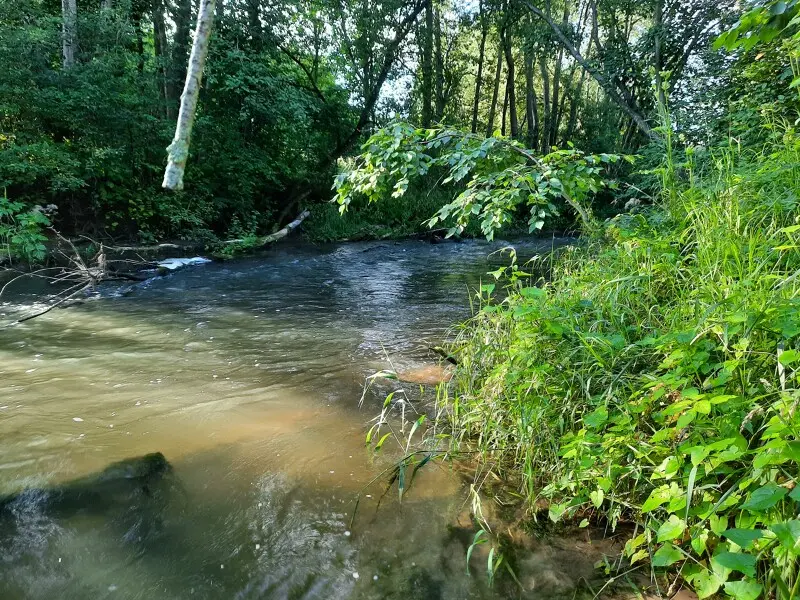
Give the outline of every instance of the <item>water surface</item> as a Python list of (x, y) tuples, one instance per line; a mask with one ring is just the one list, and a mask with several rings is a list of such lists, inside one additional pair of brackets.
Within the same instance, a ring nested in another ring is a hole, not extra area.
[[(381, 484), (368, 489), (351, 528), (353, 497), (392, 460), (393, 450), (376, 458), (364, 449), (364, 433), (384, 399), (376, 392), (358, 407), (365, 376), (391, 363), (399, 370), (432, 361), (428, 347), (440, 342), (450, 324), (469, 316), (468, 295), (485, 273), (505, 260), (488, 254), (502, 245), (477, 242), (436, 245), (412, 241), (306, 247), (286, 244), (256, 258), (191, 268), (135, 286), (104, 288), (100, 297), (0, 331), (0, 495), (55, 485), (101, 471), (111, 462), (161, 451), (174, 468), (166, 477), (80, 508), (60, 511), (29, 497), (0, 512), (0, 599), (177, 598), (461, 599), (494, 597), (480, 576), (466, 576), (463, 533), (453, 526), (467, 496), (460, 479), (443, 467), (424, 468), (402, 505), (392, 491), (377, 508)], [(22, 288), (1, 311), (9, 312), (35, 300)], [(523, 243), (523, 254), (547, 252), (552, 241)]]

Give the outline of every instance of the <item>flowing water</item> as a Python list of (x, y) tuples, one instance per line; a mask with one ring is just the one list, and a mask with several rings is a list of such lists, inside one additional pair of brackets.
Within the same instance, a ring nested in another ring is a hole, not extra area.
[[(432, 361), (427, 347), (439, 343), (449, 325), (469, 315), (468, 290), (504, 259), (486, 256), (500, 246), (479, 242), (439, 245), (412, 241), (397, 243), (360, 243), (317, 248), (285, 245), (252, 259), (193, 267), (137, 285), (103, 289), (100, 297), (0, 331), (0, 496), (33, 489), (0, 507), (0, 599), (181, 598), (459, 599), (496, 597), (500, 592), (486, 588), (483, 574), (466, 575), (464, 532), (454, 525), (467, 495), (461, 480), (444, 466), (425, 467), (401, 504), (394, 490), (377, 506), (384, 486), (379, 482), (366, 489), (354, 522), (350, 524), (356, 494), (396, 456), (391, 449), (377, 458), (364, 448), (364, 436), (384, 397), (375, 391), (359, 406), (365, 376), (390, 364), (399, 370)], [(81, 504), (46, 502), (47, 490), (94, 475), (113, 462), (161, 451), (173, 469), (141, 486), (136, 479), (105, 492), (103, 484)], [(541, 555), (553, 563), (569, 562), (572, 550), (553, 548)], [(22, 289), (4, 310), (34, 301), (33, 290)], [(553, 242), (527, 243), (523, 253), (547, 252)]]

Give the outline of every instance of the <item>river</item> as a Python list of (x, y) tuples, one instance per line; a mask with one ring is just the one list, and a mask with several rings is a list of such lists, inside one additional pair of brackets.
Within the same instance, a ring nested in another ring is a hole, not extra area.
[[(31, 497), (18, 500), (0, 514), (0, 599), (82, 599), (275, 598), (455, 600), (505, 597), (505, 592), (489, 589), (480, 567), (467, 575), (464, 536), (474, 532), (459, 521), (467, 495), (461, 479), (443, 464), (423, 468), (401, 504), (394, 490), (378, 505), (383, 483), (367, 487), (351, 528), (354, 496), (398, 454), (390, 448), (377, 457), (365, 448), (364, 435), (384, 398), (378, 388), (358, 407), (366, 375), (386, 367), (409, 368), (433, 361), (427, 347), (440, 343), (450, 325), (469, 316), (469, 295), (486, 273), (506, 260), (490, 253), (502, 246), (479, 241), (434, 245), (417, 241), (342, 244), (317, 247), (286, 243), (256, 257), (193, 267), (133, 286), (103, 288), (99, 297), (0, 331), (0, 495), (57, 485), (102, 471), (111, 462), (161, 451), (173, 467), (169, 475), (138, 494), (120, 494), (67, 511), (57, 511)], [(564, 581), (565, 597), (572, 597), (576, 583), (564, 569), (581, 551), (552, 545), (539, 552), (541, 567)], [(6, 312), (36, 300), (23, 289), (6, 299)], [(553, 241), (523, 243), (523, 255), (548, 251)], [(555, 588), (543, 586), (523, 597), (551, 598)]]

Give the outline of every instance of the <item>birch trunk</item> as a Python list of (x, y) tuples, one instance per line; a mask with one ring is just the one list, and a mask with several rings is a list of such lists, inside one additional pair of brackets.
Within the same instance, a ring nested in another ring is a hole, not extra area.
[(188, 156), (190, 139), (209, 43), (210, 35), (215, 13), (216, 0), (201, 0), (197, 20), (197, 25), (188, 66), (185, 84), (182, 95), (175, 136), (169, 148), (168, 164), (165, 171), (162, 187), (172, 190), (179, 190), (183, 188), (183, 176)]
[(63, 68), (68, 69), (74, 65), (75, 61), (75, 52), (77, 44), (77, 5), (76, 0), (62, 0), (62, 15), (63, 19), (62, 26), (62, 46)]

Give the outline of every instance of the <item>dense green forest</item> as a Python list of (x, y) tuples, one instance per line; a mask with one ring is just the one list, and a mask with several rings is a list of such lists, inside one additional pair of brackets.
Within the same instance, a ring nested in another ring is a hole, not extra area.
[[(4, 214), (36, 229), (26, 212), (33, 206), (55, 205), (54, 224), (65, 233), (124, 239), (188, 238), (206, 240), (268, 232), (291, 219), (301, 206), (328, 201), (337, 158), (357, 150), (364, 138), (392, 120), (405, 119), (425, 128), (436, 122), (482, 135), (498, 131), (543, 154), (569, 143), (586, 152), (659, 155), (657, 100), (669, 94), (674, 134), (684, 144), (708, 144), (731, 135), (753, 144), (764, 138), (760, 112), (769, 104), (777, 119), (794, 100), (785, 82), (788, 59), (775, 41), (753, 56), (712, 51), (711, 40), (738, 17), (733, 2), (550, 1), (539, 3), (482, 0), (478, 2), (386, 1), (218, 2), (184, 191), (172, 194), (160, 188), (167, 147), (174, 131), (198, 5), (188, 0), (146, 2), (119, 0), (73, 3), (26, 0), (0, 6), (0, 184), (5, 189)], [(366, 220), (416, 227), (453, 194), (422, 184), (408, 200), (413, 219), (387, 207), (372, 209)], [(322, 209), (317, 220), (320, 235), (345, 237), (349, 231), (331, 218), (336, 212)], [(646, 181), (620, 201), (647, 199)], [(664, 77), (666, 85), (658, 95), (652, 90)]]
[[(581, 524), (632, 525), (622, 558), (607, 568), (613, 578), (643, 567), (665, 597), (686, 585), (702, 597), (796, 599), (800, 593), (800, 533), (799, 240), (800, 140), (800, 3), (796, 0), (480, 0), (468, 3), (443, 0), (309, 0), (274, 2), (218, 0), (182, 191), (160, 187), (183, 90), (198, 5), (190, 0), (62, 0), (22, 0), (0, 4), (0, 238), (13, 258), (42, 259), (47, 223), (65, 233), (144, 241), (180, 238), (208, 241), (270, 233), (310, 206), (307, 233), (320, 240), (409, 233), (427, 226), (489, 237), (514, 226), (532, 232), (552, 226), (579, 232), (581, 241), (533, 265), (511, 264), (480, 289), (477, 310), (450, 347), (456, 374), (440, 394), (454, 450), (474, 449), (528, 508), (528, 515)], [(418, 450), (400, 461), (398, 474), (424, 461), (433, 455)], [(488, 555), (490, 575), (513, 574), (513, 565)], [(479, 541), (502, 547), (502, 540), (487, 527)]]

